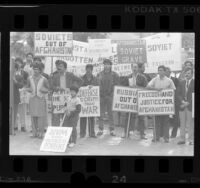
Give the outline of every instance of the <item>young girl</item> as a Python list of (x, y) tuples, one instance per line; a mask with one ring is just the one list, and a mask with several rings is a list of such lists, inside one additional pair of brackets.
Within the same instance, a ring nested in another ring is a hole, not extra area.
[(33, 76), (29, 76), (31, 77), (28, 79), (27, 90), (28, 91), (32, 94), (31, 95), (29, 102), (30, 114), (31, 116), (33, 137), (43, 138), (44, 130), (45, 119), (47, 111), (46, 110), (46, 106), (45, 95), (48, 91), (49, 86), (48, 83), (47, 79), (41, 75), (41, 68), (40, 64), (34, 64), (33, 67)]
[(70, 101), (67, 104), (66, 110), (64, 114), (66, 114), (65, 118), (63, 122), (63, 127), (71, 127), (73, 128), (71, 136), (69, 142), (69, 147), (74, 147), (75, 143), (76, 145), (77, 135), (77, 130), (76, 130), (78, 119), (79, 121), (79, 114), (81, 111), (81, 107), (80, 100), (77, 96), (79, 90), (76, 86), (72, 86), (70, 89), (71, 97)]

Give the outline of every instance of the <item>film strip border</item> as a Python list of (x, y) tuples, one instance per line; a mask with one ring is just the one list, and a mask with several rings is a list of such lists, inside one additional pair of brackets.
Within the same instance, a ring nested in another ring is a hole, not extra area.
[[(39, 156), (35, 157), (15, 156), (9, 156), (9, 130), (8, 126), (2, 125), (2, 140), (1, 144), (2, 150), (0, 164), (0, 181), (25, 181), (29, 182), (33, 181), (51, 181), (49, 178), (53, 176), (52, 181), (58, 181), (79, 183), (88, 182), (88, 183), (101, 182), (123, 183), (130, 182), (177, 182), (181, 183), (200, 182), (199, 149), (199, 139), (197, 134), (200, 128), (195, 125), (195, 146), (194, 157), (129, 157), (114, 157), (110, 156), (106, 157), (84, 156), (78, 157), (74, 156), (58, 157), (51, 157)], [(118, 5), (80, 5), (54, 6), (50, 5), (33, 8), (7, 8), (0, 11), (1, 18), (6, 18), (0, 20), (1, 39), (2, 41), (2, 62), (9, 62), (9, 31), (84, 31), (88, 32), (103, 31), (121, 32), (125, 31), (130, 32), (195, 32), (196, 38), (195, 44), (197, 52), (200, 46), (199, 29), (200, 25), (198, 22), (200, 15), (200, 8), (197, 6), (172, 6), (168, 5), (164, 6)], [(8, 65), (2, 63), (2, 70), (9, 72)], [(167, 12), (163, 11), (159, 12), (160, 7), (171, 7)], [(4, 115), (2, 120), (8, 124), (8, 116)], [(196, 62), (199, 62), (200, 58), (198, 52), (195, 56)], [(3, 107), (8, 105), (7, 101), (2, 101)], [(142, 8), (147, 7), (147, 12), (142, 13)], [(5, 77), (4, 83), (9, 82), (9, 78)], [(8, 86), (3, 85), (7, 90), (9, 90)], [(180, 12), (175, 12), (177, 8)], [(198, 66), (194, 68), (198, 71)], [(198, 101), (197, 104), (196, 108), (198, 108)]]
[[(2, 19), (1, 29), (5, 29), (4, 26), (8, 26), (10, 30), (18, 31), (27, 30), (31, 31), (36, 29), (41, 31), (54, 30), (66, 30), (81, 31), (85, 30), (92, 31), (98, 30), (105, 31), (113, 30), (111, 32), (126, 31), (142, 32), (147, 31), (176, 31), (183, 30), (186, 32), (193, 31), (199, 28), (198, 22), (200, 15), (200, 7), (196, 6), (156, 5), (158, 6), (136, 5), (70, 5), (64, 7), (60, 5), (50, 5), (42, 6), (40, 7), (14, 8), (1, 8), (1, 15), (6, 15), (5, 19)], [(59, 13), (55, 10), (59, 9)]]
[(72, 156), (74, 157), (60, 157), (56, 158), (48, 157), (11, 157), (3, 162), (5, 163), (1, 165), (1, 171), (5, 172), (1, 177), (0, 181), (35, 182), (41, 181), (44, 182), (61, 182), (84, 183), (103, 183), (107, 182), (114, 183), (128, 183), (133, 182), (137, 183), (142, 182), (165, 182), (190, 183), (199, 182), (198, 176), (194, 176), (194, 174), (198, 174), (198, 169), (194, 167), (194, 163), (193, 159), (181, 159), (171, 160), (164, 158), (148, 158), (136, 157), (138, 158), (130, 157), (78, 157)]

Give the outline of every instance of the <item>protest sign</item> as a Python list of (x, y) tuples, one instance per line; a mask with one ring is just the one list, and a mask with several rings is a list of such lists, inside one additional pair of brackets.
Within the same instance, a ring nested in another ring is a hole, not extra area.
[(79, 41), (73, 40), (73, 56), (77, 56), (82, 57), (88, 56), (88, 43)]
[(92, 88), (90, 88), (87, 86), (85, 87), (81, 87), (79, 90), (78, 97), (80, 98), (81, 104), (81, 110), (80, 117), (99, 117), (100, 115), (100, 99), (99, 90), (99, 86), (92, 86)]
[(46, 131), (45, 136), (41, 145), (40, 150), (40, 151), (53, 152), (65, 152), (66, 148), (70, 138), (72, 130), (72, 127), (52, 127), (52, 126), (47, 128), (47, 133)]
[(195, 101), (194, 94), (193, 92), (192, 94), (192, 118), (194, 118), (194, 108), (195, 104), (194, 106), (195, 102), (194, 99)]
[(146, 51), (145, 40), (139, 39), (135, 39), (137, 40), (121, 40), (117, 41), (117, 49), (118, 59), (118, 63), (142, 63), (146, 62)]
[(73, 36), (72, 32), (35, 32), (34, 35), (34, 51), (36, 56), (62, 56), (71, 55), (72, 53), (72, 40)]
[(174, 113), (174, 91), (172, 90), (152, 91), (154, 90), (138, 90), (138, 115), (173, 115)]
[(65, 105), (69, 100), (71, 96), (70, 94), (70, 90), (68, 88), (63, 91), (54, 92), (52, 97), (53, 113), (64, 113), (65, 109)]
[(112, 71), (116, 72), (116, 74), (117, 72), (119, 76), (127, 76), (132, 73), (132, 71), (131, 64), (117, 64), (112, 66)]
[(109, 55), (111, 55), (112, 51), (111, 39), (89, 39), (89, 53), (91, 56), (95, 56), (106, 57)]
[(114, 89), (113, 106), (113, 111), (128, 112), (132, 112), (137, 113), (137, 89), (133, 88), (117, 86), (116, 85)]
[(161, 33), (148, 37), (146, 37), (146, 42), (147, 60), (145, 72), (148, 73), (156, 73), (157, 71), (158, 66), (163, 65), (171, 68), (171, 71), (180, 71), (182, 68), (182, 63), (181, 59), (182, 55), (181, 46), (181, 33)]

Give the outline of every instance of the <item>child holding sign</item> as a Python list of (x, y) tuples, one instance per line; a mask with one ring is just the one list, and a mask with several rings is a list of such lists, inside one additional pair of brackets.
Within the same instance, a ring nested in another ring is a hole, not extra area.
[(81, 105), (80, 100), (77, 96), (79, 90), (78, 87), (74, 86), (70, 87), (71, 98), (67, 104), (66, 110), (64, 116), (63, 126), (66, 127), (73, 127), (72, 134), (69, 141), (69, 147), (74, 147), (75, 143), (76, 145), (77, 135), (77, 130), (76, 130), (78, 119), (79, 121), (79, 114), (81, 111)]

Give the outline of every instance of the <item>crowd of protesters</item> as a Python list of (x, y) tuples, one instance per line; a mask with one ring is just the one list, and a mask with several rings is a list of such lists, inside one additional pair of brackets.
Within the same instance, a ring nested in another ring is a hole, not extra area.
[[(70, 88), (71, 97), (64, 114), (56, 114), (52, 112), (52, 117), (51, 126), (60, 126), (60, 119), (63, 119), (63, 126), (68, 127), (73, 127), (72, 134), (70, 139), (69, 146), (73, 147), (77, 139), (77, 129), (76, 129), (79, 119), (79, 114), (81, 110), (80, 100), (77, 96), (80, 86), (88, 86), (92, 89), (92, 86), (100, 86), (100, 116), (98, 119), (98, 132), (95, 134), (95, 118), (93, 117), (88, 118), (88, 124), (87, 122), (87, 118), (81, 117), (80, 120), (80, 138), (84, 138), (86, 135), (86, 125), (88, 125), (89, 137), (96, 138), (104, 134), (105, 114), (107, 114), (110, 133), (110, 136), (116, 136), (114, 122), (114, 118), (112, 108), (114, 86), (119, 85), (128, 87), (148, 89), (160, 91), (164, 89), (173, 89), (175, 92), (174, 98), (175, 104), (175, 115), (161, 115), (155, 117), (155, 130), (153, 136), (152, 142), (159, 142), (162, 137), (164, 138), (164, 142), (167, 143), (173, 138), (177, 137), (179, 128), (180, 130), (180, 139), (176, 144), (186, 144), (186, 137), (191, 145), (193, 145), (194, 139), (194, 118), (192, 118), (192, 93), (194, 93), (194, 72), (193, 63), (190, 61), (185, 61), (183, 70), (178, 78), (171, 76), (171, 71), (169, 67), (161, 66), (158, 67), (158, 75), (152, 78), (152, 77), (145, 73), (145, 68), (144, 64), (131, 63), (132, 74), (122, 77), (112, 70), (112, 62), (108, 59), (103, 60), (104, 70), (94, 76), (93, 71), (93, 65), (91, 64), (86, 65), (86, 73), (82, 77), (78, 77), (72, 73), (67, 71), (67, 62), (60, 60), (55, 61), (56, 71), (49, 75), (44, 72), (44, 65), (40, 57), (34, 57), (32, 53), (27, 53), (25, 62), (20, 58), (16, 58), (14, 61), (13, 90), (14, 94), (14, 128), (17, 129), (17, 121), (18, 108), (20, 101), (20, 89), (24, 88), (30, 95), (29, 103), (21, 106), (31, 118), (31, 130), (33, 138), (43, 138), (45, 130), (49, 126), (47, 115), (47, 94), (65, 90), (66, 88)], [(128, 113), (125, 113), (126, 120), (123, 139), (128, 131), (128, 137), (131, 131), (135, 129), (136, 125), (140, 135), (140, 139), (147, 139), (145, 133), (146, 128), (145, 123), (149, 117), (141, 116), (132, 113), (130, 117), (130, 122), (129, 131), (127, 129)], [(26, 132), (25, 117), (20, 113), (21, 130)], [(186, 135), (188, 132), (188, 138)]]

